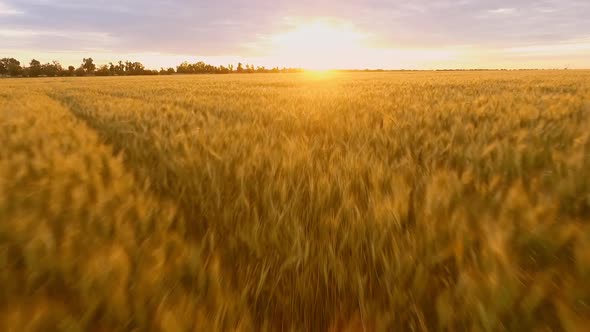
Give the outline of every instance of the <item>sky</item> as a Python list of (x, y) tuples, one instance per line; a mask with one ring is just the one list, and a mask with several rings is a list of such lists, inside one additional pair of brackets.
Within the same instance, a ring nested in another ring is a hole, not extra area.
[(271, 67), (301, 67), (313, 69), (366, 69), (525, 68), (590, 68), (590, 0), (347, 0), (216, 0), (212, 1), (192, 0), (0, 0), (0, 57), (10, 56), (27, 63), (33, 58), (46, 62), (56, 59), (66, 65), (79, 65), (83, 57), (92, 56), (98, 64), (121, 60), (141, 61), (149, 68), (176, 66), (183, 61), (204, 61), (217, 66), (240, 62)]

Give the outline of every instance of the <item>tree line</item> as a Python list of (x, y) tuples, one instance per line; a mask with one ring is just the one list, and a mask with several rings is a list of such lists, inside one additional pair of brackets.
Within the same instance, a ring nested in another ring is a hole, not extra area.
[(303, 70), (298, 68), (280, 68), (276, 67), (268, 69), (263, 66), (245, 65), (239, 62), (235, 68), (233, 65), (223, 66), (214, 66), (201, 61), (194, 63), (184, 62), (175, 68), (162, 68), (159, 70), (146, 69), (142, 63), (138, 62), (125, 61), (111, 62), (97, 67), (92, 58), (84, 58), (81, 64), (77, 67), (72, 66), (64, 67), (58, 61), (54, 61), (44, 64), (35, 59), (31, 60), (28, 65), (21, 65), (21, 62), (14, 58), (6, 58), (0, 59), (0, 76), (21, 77), (57, 77), (80, 76), (125, 76), (148, 75), (196, 74), (219, 74), (242, 73), (289, 73), (300, 72)]

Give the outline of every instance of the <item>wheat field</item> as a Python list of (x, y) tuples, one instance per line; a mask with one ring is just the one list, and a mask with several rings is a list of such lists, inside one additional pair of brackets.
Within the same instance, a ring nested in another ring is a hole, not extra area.
[(149, 77), (0, 79), (0, 330), (11, 331), (584, 331), (590, 322), (590, 71), (323, 73)]

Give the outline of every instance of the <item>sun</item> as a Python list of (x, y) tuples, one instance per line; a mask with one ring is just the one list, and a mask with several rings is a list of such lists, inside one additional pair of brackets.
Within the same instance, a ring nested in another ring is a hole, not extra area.
[(354, 66), (357, 61), (363, 58), (369, 49), (369, 35), (360, 31), (350, 24), (326, 20), (315, 20), (310, 22), (296, 22), (290, 30), (271, 35), (267, 40), (273, 55), (283, 61), (308, 69), (317, 70), (342, 69), (348, 66)]

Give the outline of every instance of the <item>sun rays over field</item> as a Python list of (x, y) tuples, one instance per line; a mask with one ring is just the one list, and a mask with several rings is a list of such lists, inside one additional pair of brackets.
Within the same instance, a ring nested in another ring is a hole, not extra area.
[(290, 63), (300, 63), (302, 68), (317, 70), (335, 69), (335, 64), (349, 62), (353, 59), (363, 58), (369, 50), (370, 46), (368, 45), (370, 36), (360, 31), (350, 24), (327, 20), (316, 20), (308, 22), (297, 22), (292, 29), (269, 36), (266, 41), (272, 49), (272, 56), (283, 59)]
[(279, 61), (311, 70), (322, 70), (340, 68), (351, 66), (360, 59), (366, 58), (371, 49), (372, 36), (360, 30), (350, 23), (335, 20), (325, 19), (302, 20), (290, 19), (288, 29), (261, 37), (255, 47), (268, 50), (268, 57), (273, 62)]
[(252, 54), (251, 60), (256, 62), (299, 67), (308, 70), (355, 69), (369, 69), (392, 68), (406, 69), (448, 67), (457, 66), (460, 61), (464, 61), (470, 51), (463, 48), (450, 48), (406, 47), (402, 45), (395, 45), (378, 34), (366, 31), (349, 21), (330, 17), (296, 18), (287, 17), (282, 28), (278, 28), (276, 32), (260, 35), (255, 42), (244, 43), (247, 53)]

